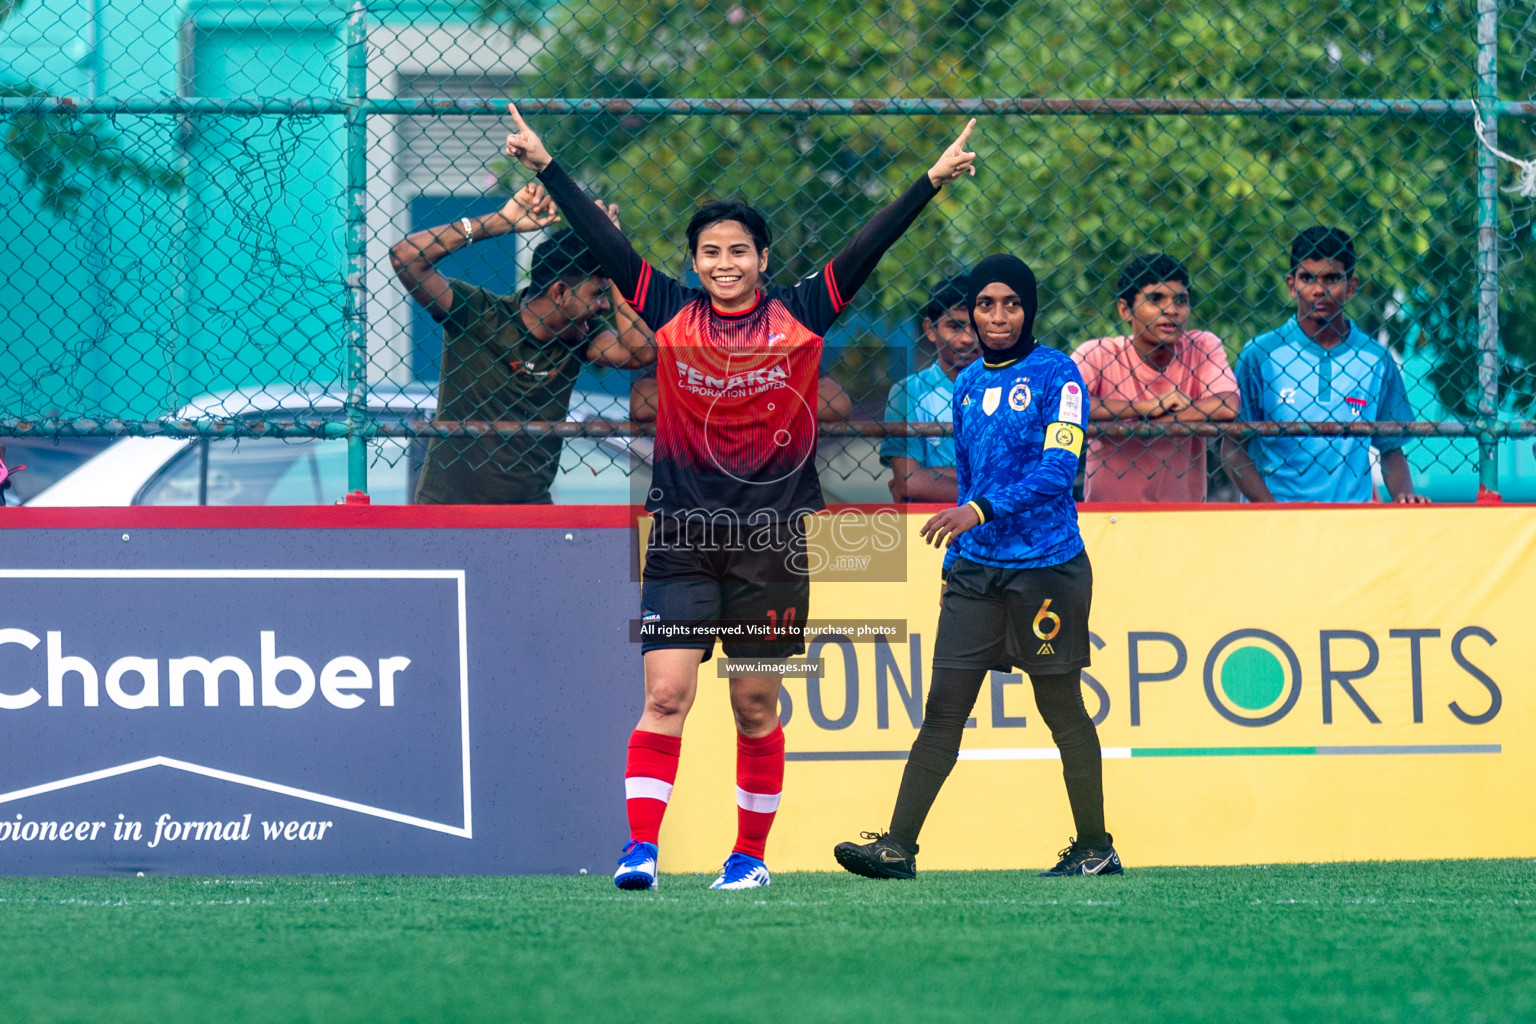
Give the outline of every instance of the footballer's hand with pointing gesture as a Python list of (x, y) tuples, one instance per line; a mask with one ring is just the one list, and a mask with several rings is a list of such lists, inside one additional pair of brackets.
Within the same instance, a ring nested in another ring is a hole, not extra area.
[(973, 117), (968, 122), (956, 141), (948, 147), (927, 173), (932, 184), (937, 188), (956, 181), (963, 175), (975, 175), (976, 152), (966, 150), (966, 145), (977, 122)]
[(514, 105), (509, 102), (509, 112), (519, 130), (508, 135), (505, 148), (506, 155), (517, 160), (530, 170), (536, 173), (542, 172), (554, 160), (540, 138), (526, 123)]

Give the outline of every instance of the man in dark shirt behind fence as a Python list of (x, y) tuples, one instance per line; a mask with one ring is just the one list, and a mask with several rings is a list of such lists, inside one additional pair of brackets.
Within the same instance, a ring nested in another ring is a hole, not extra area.
[[(528, 287), (516, 296), (505, 296), (440, 274), (433, 266), (447, 255), (481, 239), (542, 228), (559, 218), (541, 186), (525, 186), (500, 212), (414, 233), (392, 248), (395, 271), (412, 295), (445, 329), (437, 421), (562, 421), (567, 417), (572, 390), (584, 363), (624, 367), (644, 366), (655, 359), (652, 335), (621, 299), (609, 300), (610, 284), (599, 263), (572, 231), (560, 231), (534, 249)], [(563, 446), (560, 437), (438, 437), (430, 442), (414, 499), (420, 504), (547, 504)], [(613, 307), (619, 331), (608, 328), (601, 318)], [(616, 218), (616, 206), (603, 211)]]

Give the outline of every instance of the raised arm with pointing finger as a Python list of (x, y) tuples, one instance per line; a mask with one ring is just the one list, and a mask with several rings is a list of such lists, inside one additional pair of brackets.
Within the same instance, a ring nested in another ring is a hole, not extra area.
[[(511, 113), (520, 130), (507, 137), (506, 153), (537, 174), (574, 229), (601, 259), (610, 277), (652, 327), (658, 326), (636, 300), (645, 298), (647, 279), (656, 272), (638, 255), (619, 229), (594, 212), (584, 192), (549, 152), (541, 140), (512, 105)], [(883, 255), (905, 231), (942, 186), (975, 173), (976, 154), (965, 149), (976, 123), (973, 118), (933, 165), (896, 200), (876, 215), (831, 261), (828, 278), (835, 288), (834, 304), (840, 312), (863, 285)], [(761, 245), (756, 275), (747, 266), (740, 281), (726, 282), (699, 272), (703, 288), (722, 312), (734, 312), (751, 307), (767, 266), (766, 245)]]

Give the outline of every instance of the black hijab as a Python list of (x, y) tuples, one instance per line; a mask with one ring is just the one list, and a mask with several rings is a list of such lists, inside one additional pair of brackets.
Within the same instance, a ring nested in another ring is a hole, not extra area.
[(991, 283), (998, 282), (1005, 284), (1021, 298), (1025, 312), (1025, 320), (1019, 338), (1009, 349), (999, 351), (990, 349), (982, 342), (982, 353), (985, 364), (994, 366), (1022, 359), (1030, 353), (1035, 345), (1032, 331), (1038, 307), (1036, 276), (1023, 261), (1011, 255), (1000, 254), (986, 257), (970, 273), (968, 291), (972, 326), (980, 343), (982, 336), (974, 317), (974, 308), (980, 292)]

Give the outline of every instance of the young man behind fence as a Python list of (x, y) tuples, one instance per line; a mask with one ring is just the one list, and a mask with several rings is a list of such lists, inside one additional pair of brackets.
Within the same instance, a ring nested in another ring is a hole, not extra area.
[[(922, 340), (935, 346), (935, 359), (931, 365), (891, 385), (884, 416), (886, 422), (950, 422), (954, 380), (961, 370), (976, 359), (981, 351), (971, 324), (967, 293), (968, 275), (959, 274), (939, 280), (931, 290), (920, 327)], [(953, 438), (947, 437), (891, 437), (885, 438), (880, 449), (881, 462), (893, 471), (888, 486), (895, 501), (955, 503), (958, 496)]]
[[(1192, 303), (1187, 269), (1173, 257), (1161, 253), (1136, 255), (1126, 266), (1117, 285), (1117, 312), (1131, 330), (1127, 335), (1085, 341), (1073, 354), (1092, 402), (1091, 420), (1162, 424), (1234, 420), (1238, 411), (1238, 386), (1219, 337), (1207, 331), (1187, 330)], [(1206, 441), (1203, 437), (1097, 438), (1090, 442), (1086, 462), (1085, 501), (1203, 503), (1207, 491)]]
[[(1344, 306), (1359, 290), (1352, 237), (1337, 228), (1314, 226), (1302, 231), (1292, 243), (1286, 284), (1297, 315), (1277, 329), (1251, 340), (1240, 353), (1237, 369), (1245, 418), (1253, 421), (1314, 422), (1409, 421), (1415, 419), (1400, 372), (1390, 350), (1345, 318)], [(1303, 436), (1251, 437), (1244, 443), (1228, 440), (1223, 447), (1227, 470), (1248, 501), (1367, 502), (1374, 496), (1369, 448), (1378, 450), (1383, 477), (1394, 502), (1428, 503), (1427, 497), (1416, 495), (1401, 436), (1307, 437)]]

